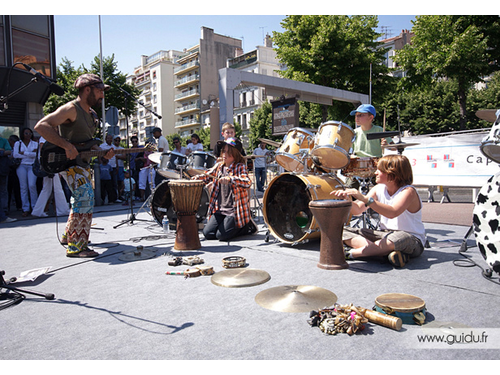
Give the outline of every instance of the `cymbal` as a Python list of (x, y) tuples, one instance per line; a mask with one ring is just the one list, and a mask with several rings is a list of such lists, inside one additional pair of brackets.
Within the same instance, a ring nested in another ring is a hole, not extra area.
[(386, 148), (395, 150), (408, 147), (419, 145), (421, 143), (408, 143), (400, 142), (398, 143), (389, 144), (385, 145), (382, 145), (382, 148)]
[(281, 142), (279, 142), (263, 138), (258, 138), (260, 141), (271, 146), (279, 148), (281, 146)]
[(261, 306), (267, 309), (284, 312), (309, 312), (315, 309), (319, 309), (324, 307), (331, 306), (337, 301), (337, 297), (333, 292), (319, 287), (304, 285), (292, 285), (290, 286), (283, 286), (271, 288), (261, 292), (255, 297), (255, 301)]
[(161, 158), (162, 152), (154, 152), (156, 153), (149, 154), (148, 157), (149, 160), (154, 163), (159, 164), (161, 163)]
[(236, 268), (222, 271), (215, 273), (211, 278), (212, 283), (218, 286), (232, 288), (245, 287), (259, 285), (264, 283), (270, 280), (270, 275), (266, 271), (254, 269), (248, 269)]
[(145, 249), (138, 249), (136, 250), (123, 252), (123, 254), (119, 256), (119, 260), (126, 261), (134, 261), (148, 259), (152, 258), (156, 256), (156, 251), (149, 250)]
[(496, 120), (496, 109), (482, 109), (484, 110), (480, 110), (476, 111), (476, 116), (481, 119), (491, 122), (495, 122)]
[(388, 131), (384, 132), (372, 133), (366, 135), (367, 139), (369, 140), (385, 138), (397, 136), (399, 135), (399, 132), (397, 131)]

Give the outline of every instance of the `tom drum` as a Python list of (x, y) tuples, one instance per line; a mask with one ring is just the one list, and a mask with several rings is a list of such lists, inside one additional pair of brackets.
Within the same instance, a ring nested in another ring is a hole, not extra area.
[(312, 168), (312, 161), (309, 156), (310, 151), (314, 146), (314, 134), (306, 129), (300, 128), (293, 128), (288, 131), (285, 137), (282, 144), (276, 152), (275, 157), (276, 162), (283, 167), (286, 171), (293, 172), (304, 172), (304, 166), (303, 162), (304, 160), (308, 169)]
[(314, 148), (311, 152), (313, 162), (320, 167), (331, 169), (341, 169), (345, 167), (349, 164), (350, 156), (349, 156), (352, 152), (352, 145), (355, 138), (355, 134), (352, 128), (343, 122), (330, 121), (325, 123), (321, 124), (316, 135)]

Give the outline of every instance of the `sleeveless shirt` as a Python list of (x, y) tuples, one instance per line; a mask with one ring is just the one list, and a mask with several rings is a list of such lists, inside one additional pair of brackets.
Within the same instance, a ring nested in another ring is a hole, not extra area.
[[(401, 230), (409, 233), (416, 237), (421, 241), (423, 246), (426, 242), (425, 229), (422, 220), (422, 202), (420, 202), (421, 209), (415, 213), (412, 213), (406, 210), (400, 215), (398, 217), (390, 219), (380, 214), (380, 221), (381, 229), (396, 230)], [(413, 186), (409, 185), (404, 186), (399, 189), (391, 196), (388, 193), (386, 185), (379, 184), (376, 193), (378, 201), (385, 204), (392, 205), (397, 196), (407, 187), (413, 188)]]
[(88, 112), (84, 110), (75, 99), (72, 103), (76, 109), (77, 113), (76, 120), (70, 123), (60, 125), (60, 132), (62, 137), (68, 140), (73, 143), (78, 143), (87, 141), (93, 138), (95, 132), (96, 126), (94, 121), (94, 117)]

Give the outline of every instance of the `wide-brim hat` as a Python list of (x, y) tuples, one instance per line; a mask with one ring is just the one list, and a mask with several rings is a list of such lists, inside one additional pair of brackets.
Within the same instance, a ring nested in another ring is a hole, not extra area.
[(228, 145), (235, 148), (236, 148), (241, 154), (243, 149), (241, 141), (237, 138), (234, 138), (232, 137), (225, 140), (221, 140), (217, 141), (217, 146), (221, 148), (221, 150), (223, 146), (227, 144)]
[(100, 77), (95, 74), (92, 74), (88, 73), (86, 74), (80, 75), (76, 80), (74, 84), (75, 89), (76, 88), (82, 88), (88, 86), (94, 86), (97, 88), (103, 89), (105, 91), (109, 90), (110, 86), (103, 83), (103, 82)]

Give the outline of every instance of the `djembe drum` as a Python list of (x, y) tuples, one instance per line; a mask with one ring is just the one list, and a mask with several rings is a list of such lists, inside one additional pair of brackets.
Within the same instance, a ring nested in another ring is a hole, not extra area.
[(321, 232), (320, 247), (320, 258), (317, 267), (328, 270), (335, 270), (344, 269), (349, 267), (345, 259), (342, 238), (344, 224), (348, 219), (352, 203), (350, 200), (343, 200), (323, 199), (325, 200), (311, 201), (309, 207), (318, 223)]
[(177, 216), (176, 236), (174, 245), (174, 249), (179, 250), (195, 250), (201, 248), (196, 220), (196, 213), (200, 204), (204, 183), (203, 181), (189, 180), (170, 180), (169, 185), (172, 198), (172, 202)]

